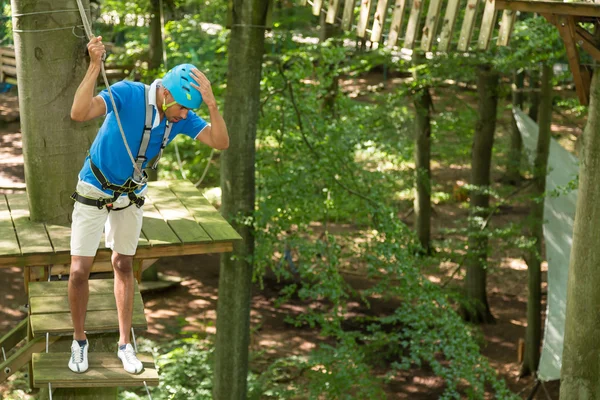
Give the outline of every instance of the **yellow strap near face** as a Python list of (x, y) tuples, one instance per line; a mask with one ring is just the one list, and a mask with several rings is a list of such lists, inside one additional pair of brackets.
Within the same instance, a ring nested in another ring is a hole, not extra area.
[(167, 110), (170, 107), (178, 103), (175, 101), (172, 102), (168, 104), (163, 103), (162, 108), (163, 112)]

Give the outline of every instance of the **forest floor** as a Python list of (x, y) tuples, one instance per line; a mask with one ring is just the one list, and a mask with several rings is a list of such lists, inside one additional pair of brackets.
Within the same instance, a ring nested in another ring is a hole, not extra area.
[[(163, 342), (173, 340), (181, 332), (199, 332), (214, 333), (218, 293), (219, 255), (202, 255), (159, 260), (159, 270), (164, 274), (181, 277), (181, 285), (167, 292), (144, 295), (149, 330), (143, 335), (150, 339)], [(494, 266), (488, 277), (488, 298), (496, 323), (481, 325), (483, 337), (482, 352), (507, 383), (510, 389), (524, 398), (531, 392), (532, 377), (519, 378), (518, 343), (525, 335), (527, 290), (527, 267), (516, 251), (501, 250), (501, 246), (492, 246), (494, 250), (490, 257), (490, 265)], [(277, 284), (267, 281), (264, 289), (255, 287), (252, 300), (251, 325), (251, 346), (253, 351), (263, 353), (252, 362), (252, 369), (259, 371), (274, 358), (294, 354), (303, 355), (324, 341), (318, 331), (306, 327), (298, 328), (285, 322), (286, 315), (302, 313), (309, 305), (296, 300), (279, 307), (275, 305), (279, 289)], [(18, 120), (18, 103), (15, 95), (0, 94), (0, 192), (23, 191), (24, 182), (21, 135)], [(443, 392), (444, 384), (427, 366), (397, 374), (385, 387), (389, 399), (436, 399)], [(23, 306), (26, 302), (23, 286), (22, 270), (17, 267), (0, 269), (0, 334), (5, 333), (25, 316)], [(445, 202), (434, 206), (432, 225), (433, 237), (440, 239), (442, 227), (450, 227), (467, 214), (468, 210), (456, 202)], [(451, 194), (456, 181), (469, 181), (469, 160), (464, 160), (464, 164), (445, 167), (435, 164), (432, 169), (432, 180), (441, 184), (436, 190), (446, 190)], [(584, 120), (555, 113), (552, 129), (563, 145), (572, 151), (576, 139), (582, 132)], [(393, 90), (395, 83), (393, 77), (382, 87), (380, 74), (371, 74), (364, 77), (340, 82), (342, 90), (364, 99), (366, 88), (378, 87), (382, 90)], [(474, 92), (441, 89), (434, 92), (435, 110), (457, 106), (456, 96), (472, 107), (476, 107)], [(505, 208), (493, 220), (493, 224), (500, 225), (521, 220), (530, 212), (524, 203)], [(546, 392), (540, 388), (535, 399), (558, 399), (559, 382), (545, 383)], [(510, 112), (507, 107), (498, 120), (498, 136), (506, 135), (510, 128)], [(430, 274), (429, 278), (435, 282), (445, 281), (455, 268), (449, 264), (446, 269)], [(350, 271), (344, 276), (353, 286), (360, 287), (368, 284), (361, 275)], [(387, 313), (395, 305), (380, 301), (373, 303), (370, 313)], [(492, 179), (498, 186), (502, 173), (501, 169), (493, 165)], [(5, 400), (11, 381), (0, 385), (0, 393)], [(544, 266), (543, 286), (544, 302), (546, 293), (546, 270)], [(463, 276), (460, 272), (454, 279), (458, 286)], [(338, 226), (340, 231), (354, 228), (350, 226)], [(407, 210), (402, 210), (398, 216), (405, 216)], [(411, 224), (410, 216), (404, 220)]]

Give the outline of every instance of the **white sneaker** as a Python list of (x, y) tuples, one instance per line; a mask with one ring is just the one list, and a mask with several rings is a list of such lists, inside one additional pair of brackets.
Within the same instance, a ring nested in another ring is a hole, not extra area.
[(71, 357), (69, 361), (68, 366), (70, 370), (76, 373), (82, 373), (88, 370), (88, 347), (89, 347), (87, 339), (85, 345), (80, 346), (77, 340), (73, 340), (71, 348)]
[(126, 372), (133, 374), (137, 374), (143, 370), (143, 365), (141, 361), (137, 357), (135, 351), (132, 346), (132, 345), (128, 343), (124, 350), (118, 350), (117, 355), (122, 362), (124, 368)]

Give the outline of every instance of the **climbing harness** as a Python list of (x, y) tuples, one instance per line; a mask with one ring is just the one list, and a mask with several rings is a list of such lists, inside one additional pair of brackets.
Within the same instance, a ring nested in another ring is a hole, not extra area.
[[(101, 209), (106, 207), (108, 211), (120, 211), (134, 204), (139, 208), (144, 204), (145, 198), (138, 195), (134, 192), (142, 186), (137, 182), (147, 180), (147, 174), (143, 169), (143, 165), (147, 160), (146, 154), (150, 139), (152, 128), (153, 107), (148, 101), (150, 86), (145, 85), (145, 121), (141, 143), (135, 160), (136, 168), (134, 172), (134, 176), (130, 178), (122, 185), (111, 184), (102, 172), (92, 161), (90, 156), (88, 156), (90, 167), (94, 175), (104, 190), (113, 190), (113, 198), (92, 198), (82, 195), (77, 192), (73, 193), (71, 197), (74, 200), (89, 206), (95, 206)], [(159, 153), (151, 168), (156, 169), (159, 161), (168, 142), (172, 127), (167, 121)], [(122, 194), (127, 194), (130, 202), (127, 206), (119, 208), (114, 208), (113, 203), (118, 200)], [(138, 170), (142, 171), (142, 175), (136, 176)]]

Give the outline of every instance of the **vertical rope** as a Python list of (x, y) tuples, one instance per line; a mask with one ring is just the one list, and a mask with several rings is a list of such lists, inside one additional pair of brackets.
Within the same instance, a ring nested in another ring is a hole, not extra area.
[[(132, 327), (131, 326), (131, 331), (132, 339), (134, 347), (135, 352), (137, 353), (138, 350), (137, 345), (134, 328)], [(151, 395), (147, 384), (146, 381), (143, 381), (144, 386), (149, 399), (152, 400), (152, 396)]]

